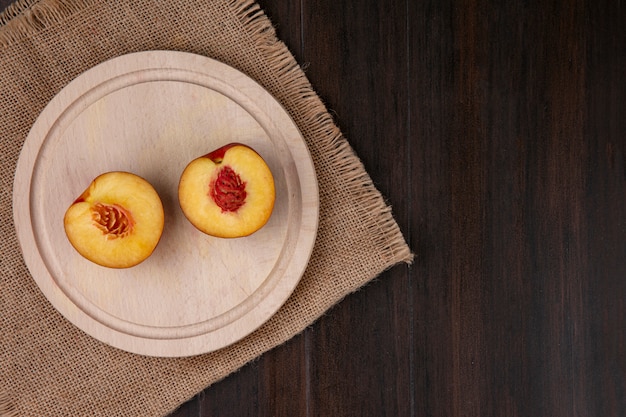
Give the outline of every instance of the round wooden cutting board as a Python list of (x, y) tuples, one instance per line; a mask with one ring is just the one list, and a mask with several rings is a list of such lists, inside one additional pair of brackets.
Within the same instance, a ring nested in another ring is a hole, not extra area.
[[(266, 322), (289, 297), (307, 266), (317, 231), (319, 205), (317, 183), (313, 163), (298, 128), (280, 104), (255, 81), (227, 65), (199, 55), (169, 51), (149, 51), (122, 56), (103, 63), (80, 75), (55, 96), (37, 119), (26, 140), (18, 162), (14, 185), (14, 222), (26, 264), (41, 291), (60, 313), (88, 334), (105, 343), (127, 351), (150, 356), (188, 356), (214, 351), (240, 340)], [(63, 225), (64, 212), (98, 174), (109, 171), (130, 171), (145, 178), (155, 187), (163, 202), (166, 219), (162, 239), (151, 257), (137, 266), (123, 270), (103, 268), (79, 256), (66, 238)], [(276, 202), (269, 223), (249, 237), (233, 239), (212, 238), (196, 230), (185, 218), (178, 205), (177, 188), (180, 175), (189, 161), (231, 142), (241, 142), (254, 148), (267, 162), (275, 178)]]

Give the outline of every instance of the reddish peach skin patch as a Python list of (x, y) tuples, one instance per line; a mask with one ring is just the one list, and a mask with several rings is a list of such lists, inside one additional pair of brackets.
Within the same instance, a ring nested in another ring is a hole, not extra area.
[(111, 268), (129, 268), (142, 262), (150, 256), (159, 242), (164, 226), (164, 212), (160, 198), (152, 186), (144, 179), (132, 173), (115, 171), (105, 173), (94, 179), (89, 186), (68, 208), (64, 217), (64, 229), (70, 243), (83, 257), (99, 265)]
[(251, 147), (238, 143), (231, 143), (191, 161), (181, 175), (178, 190), (179, 203), (186, 218), (199, 230), (211, 236), (230, 238), (249, 236), (265, 225), (269, 219), (273, 210), (275, 198), (275, 189), (273, 176), (264, 159)]

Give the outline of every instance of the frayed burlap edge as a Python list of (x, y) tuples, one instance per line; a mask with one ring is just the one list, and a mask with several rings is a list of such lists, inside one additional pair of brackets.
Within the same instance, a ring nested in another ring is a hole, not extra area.
[(34, 3), (39, 0), (18, 0), (6, 7), (0, 14), (0, 26), (7, 24), (10, 20), (24, 12), (26, 10)]
[(6, 47), (14, 42), (60, 22), (94, 1), (89, 0), (17, 0), (6, 8), (0, 15), (0, 27), (2, 27), (2, 31), (0, 31), (0, 48)]
[[(397, 262), (412, 264), (414, 256), (407, 245), (393, 216), (391, 207), (387, 205), (366, 171), (362, 163), (342, 134), (307, 78), (302, 75), (302, 70), (284, 43), (277, 38), (275, 30), (270, 21), (256, 2), (249, 0), (233, 0), (231, 5), (236, 11), (244, 26), (251, 30), (254, 42), (259, 50), (271, 58), (272, 70), (284, 81), (285, 91), (295, 91), (294, 97), (286, 97), (297, 102), (300, 112), (292, 117), (300, 119), (309, 125), (318, 126), (317, 130), (313, 132), (315, 137), (322, 136), (332, 138), (323, 149), (324, 154), (332, 155), (341, 163), (338, 174), (344, 175), (351, 190), (365, 201), (367, 212), (375, 213), (380, 216), (379, 221), (370, 223), (374, 235), (380, 239), (376, 244), (388, 246)], [(386, 238), (392, 234), (397, 237), (388, 243)]]

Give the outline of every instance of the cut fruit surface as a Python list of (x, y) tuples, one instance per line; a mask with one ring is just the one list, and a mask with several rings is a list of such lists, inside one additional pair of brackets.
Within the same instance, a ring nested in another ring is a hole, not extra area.
[(156, 191), (148, 181), (132, 173), (115, 171), (102, 174), (94, 179), (86, 190), (68, 208), (64, 217), (64, 230), (71, 244), (83, 257), (99, 265), (112, 268), (127, 268), (139, 264), (150, 256), (160, 240), (164, 225), (164, 213), (161, 200)]
[(237, 143), (231, 143), (190, 162), (181, 175), (178, 190), (179, 203), (186, 218), (198, 229), (206, 234), (218, 237), (230, 238), (247, 236), (255, 232), (265, 225), (272, 214), (275, 198), (275, 188), (273, 176), (264, 159), (251, 147)]

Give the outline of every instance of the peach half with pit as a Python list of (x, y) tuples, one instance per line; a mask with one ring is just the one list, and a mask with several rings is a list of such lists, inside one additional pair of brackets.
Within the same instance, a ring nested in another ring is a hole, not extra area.
[(200, 231), (211, 236), (226, 238), (234, 238), (248, 236), (260, 229), (267, 223), (273, 211), (275, 199), (275, 187), (273, 174), (265, 161), (251, 146), (239, 143), (230, 143), (190, 162), (181, 174), (178, 190), (179, 204), (186, 218)]
[(160, 240), (164, 225), (164, 211), (160, 197), (151, 184), (142, 177), (129, 172), (113, 171), (98, 175), (88, 187), (68, 208), (64, 217), (65, 232), (72, 246), (85, 258), (101, 266), (112, 268), (128, 268), (139, 264), (151, 255)]

